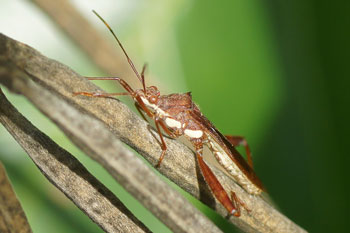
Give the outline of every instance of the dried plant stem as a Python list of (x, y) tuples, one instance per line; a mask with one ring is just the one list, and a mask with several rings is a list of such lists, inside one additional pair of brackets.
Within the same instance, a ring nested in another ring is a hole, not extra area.
[(49, 180), (53, 184), (78, 206), (78, 207), (106, 232), (150, 232), (140, 221), (136, 219), (132, 213), (115, 197), (115, 195), (93, 176), (92, 176), (82, 164), (69, 153), (55, 143), (50, 138), (35, 127), (16, 110), (8, 101), (0, 88), (0, 121), (26, 152), (40, 170)]
[(19, 201), (16, 196), (13, 190), (9, 180), (6, 174), (6, 172), (1, 162), (0, 163), (0, 232), (6, 232), (27, 233), (31, 233), (32, 231), (30, 227), (24, 212)]

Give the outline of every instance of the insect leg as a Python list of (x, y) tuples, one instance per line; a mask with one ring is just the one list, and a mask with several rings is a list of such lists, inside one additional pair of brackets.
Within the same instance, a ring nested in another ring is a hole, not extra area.
[(201, 169), (203, 176), (205, 179), (211, 190), (217, 199), (227, 210), (229, 214), (238, 217), (240, 216), (240, 211), (239, 202), (234, 197), (235, 193), (233, 196), (231, 191), (231, 195), (234, 199), (231, 200), (226, 192), (214, 174), (203, 159), (202, 154), (203, 149), (203, 145), (201, 141), (197, 141), (192, 143), (194, 144), (196, 150), (196, 154), (200, 169)]
[(148, 119), (147, 119), (142, 111), (142, 109), (138, 103), (139, 102), (135, 102), (135, 106), (138, 111), (143, 119), (147, 122), (149, 123)]
[[(162, 150), (162, 152), (157, 164), (156, 167), (159, 167), (165, 155), (166, 149), (167, 151), (167, 147), (160, 129), (159, 124), (163, 123), (162, 122), (161, 119), (157, 117), (151, 112), (147, 109), (142, 101), (139, 97), (136, 98), (137, 102), (135, 105), (137, 109), (140, 113), (143, 118), (147, 121), (148, 121), (141, 110), (144, 110), (145, 112), (148, 116), (153, 118), (156, 126), (156, 128), (160, 138), (160, 143), (157, 138), (155, 138), (160, 145)], [(155, 135), (153, 135), (152, 131), (150, 131), (153, 137), (155, 137)]]
[[(162, 149), (162, 152), (156, 167), (159, 167), (165, 155), (166, 149), (167, 149), (164, 139), (163, 141), (163, 136), (160, 130), (159, 125), (160, 125), (169, 136), (173, 138), (174, 138), (178, 137), (170, 131), (169, 130), (164, 124), (163, 121), (157, 118), (155, 120), (155, 124), (157, 128), (157, 131), (160, 137), (161, 141), (158, 140), (155, 136), (151, 130), (151, 126), (149, 124), (149, 129), (152, 135), (157, 141), (160, 145)], [(136, 108), (144, 120), (148, 122), (148, 120), (145, 116), (142, 111), (142, 109), (138, 103), (136, 101), (135, 104)]]
[(90, 92), (74, 92), (73, 94), (74, 96), (81, 95), (91, 97), (99, 97), (106, 98), (114, 96), (126, 95), (130, 95), (130, 93), (106, 93)]
[(169, 130), (165, 125), (163, 121), (159, 121), (159, 125), (163, 128), (164, 132), (170, 136), (170, 137), (174, 139), (178, 137), (178, 136)]
[(231, 191), (231, 200), (236, 203), (234, 204), (238, 207), (237, 208), (239, 211), (240, 213), (240, 206), (241, 206), (249, 212), (251, 212), (251, 210), (247, 207), (245, 203), (238, 198), (235, 192)]
[(156, 128), (160, 138), (160, 143), (158, 140), (152, 132), (153, 131), (150, 131), (152, 135), (157, 141), (160, 144), (162, 151), (161, 155), (156, 166), (157, 167), (159, 167), (165, 155), (165, 154), (167, 147), (160, 129), (159, 124), (161, 123), (161, 119), (157, 117), (151, 112), (147, 109), (141, 99), (139, 97), (135, 99), (138, 101), (135, 104), (136, 107), (139, 112), (144, 119), (148, 122), (148, 121), (141, 110), (144, 110), (148, 116), (153, 118), (156, 126)]
[(129, 86), (129, 84), (122, 79), (118, 77), (85, 77), (89, 80), (115, 80), (119, 82), (120, 84), (121, 85), (122, 85), (124, 89), (132, 95), (134, 94), (134, 93), (133, 89)]
[(106, 93), (88, 92), (73, 92), (73, 96), (80, 95), (92, 97), (100, 97), (107, 98), (112, 96), (123, 95), (129, 95), (134, 96), (134, 92), (132, 89), (124, 80), (117, 77), (87, 77), (88, 80), (115, 80), (119, 82), (127, 92), (123, 93)]
[(157, 130), (158, 133), (161, 141), (161, 146), (162, 152), (157, 164), (156, 167), (160, 167), (160, 165), (165, 155), (165, 153), (167, 149), (167, 147), (162, 135), (159, 125), (160, 120), (159, 118), (155, 118), (155, 123)]
[(250, 150), (249, 146), (245, 138), (241, 136), (239, 136), (225, 135), (226, 138), (234, 147), (241, 146), (241, 145), (245, 147), (246, 154), (247, 156), (247, 160), (250, 167), (253, 168), (252, 154)]

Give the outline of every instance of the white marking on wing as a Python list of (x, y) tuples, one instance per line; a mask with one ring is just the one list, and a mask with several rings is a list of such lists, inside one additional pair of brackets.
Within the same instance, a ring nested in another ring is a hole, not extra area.
[(181, 128), (181, 122), (178, 121), (168, 117), (168, 118), (165, 119), (165, 122), (168, 126), (172, 128), (176, 127), (177, 128)]
[(203, 131), (199, 130), (193, 130), (185, 129), (184, 132), (188, 137), (193, 138), (199, 138), (203, 136)]

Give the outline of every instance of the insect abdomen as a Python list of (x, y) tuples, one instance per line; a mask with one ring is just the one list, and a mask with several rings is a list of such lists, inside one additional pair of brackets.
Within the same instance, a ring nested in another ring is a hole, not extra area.
[(256, 195), (260, 194), (263, 191), (253, 183), (247, 177), (241, 170), (232, 160), (226, 153), (226, 152), (211, 136), (207, 135), (208, 139), (208, 143), (207, 143), (209, 148), (213, 153), (215, 157), (220, 164), (229, 174), (233, 176), (237, 183), (239, 183), (247, 192), (251, 194)]

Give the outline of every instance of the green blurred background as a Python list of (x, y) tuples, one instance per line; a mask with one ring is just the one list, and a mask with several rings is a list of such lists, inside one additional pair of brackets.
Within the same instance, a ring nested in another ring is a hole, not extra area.
[[(349, 219), (349, 197), (346, 193), (346, 182), (349, 176), (344, 173), (350, 159), (345, 157), (349, 135), (349, 30), (349, 12), (341, 1), (297, 0), (293, 1), (271, 0), (260, 1), (252, 0), (224, 0), (220, 1), (196, 0), (146, 0), (90, 1), (76, 0), (72, 2), (83, 15), (107, 37), (112, 37), (92, 13), (91, 9), (98, 11), (116, 30), (130, 55), (139, 68), (146, 60), (149, 65), (147, 84), (160, 86), (164, 93), (192, 91), (194, 100), (199, 104), (203, 113), (225, 134), (245, 135), (252, 148), (256, 170), (267, 188), (272, 199), (283, 213), (310, 232), (347, 232), (346, 224)], [(7, 170), (34, 232), (102, 232), (97, 227), (47, 181), (4, 128), (0, 126), (0, 158)], [(47, 56), (55, 59), (71, 67), (83, 76), (104, 75), (75, 44), (70, 41), (45, 14), (30, 1), (20, 0), (1, 0), (0, 15), (0, 32), (32, 46)], [(91, 172), (101, 180), (154, 232), (170, 232), (167, 228), (135, 201), (101, 168), (70, 143), (61, 132), (22, 97), (11, 94), (4, 90), (14, 105), (36, 125), (62, 146), (78, 157)], [(195, 200), (194, 204), (210, 217), (226, 232), (234, 232), (235, 228)]]

